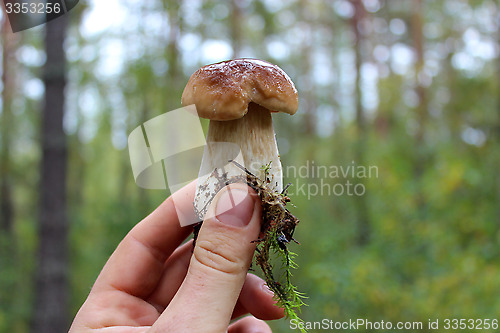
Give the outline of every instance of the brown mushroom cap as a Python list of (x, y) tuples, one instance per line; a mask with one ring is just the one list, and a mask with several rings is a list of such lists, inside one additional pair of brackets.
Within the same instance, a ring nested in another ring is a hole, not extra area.
[(271, 111), (293, 114), (298, 110), (298, 97), (296, 88), (287, 74), (279, 67), (264, 61), (253, 59), (236, 59), (202, 67), (191, 76), (183, 92), (181, 101), (184, 106), (194, 104), (200, 117), (218, 121), (239, 119), (247, 113), (249, 103), (253, 102), (262, 106)]

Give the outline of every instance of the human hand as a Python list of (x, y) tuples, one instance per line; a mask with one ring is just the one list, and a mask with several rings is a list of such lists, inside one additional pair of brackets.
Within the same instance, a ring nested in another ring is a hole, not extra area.
[[(177, 212), (194, 219), (193, 202), (195, 187), (194, 182), (171, 196), (152, 213), (133, 228), (121, 242), (104, 267), (96, 281), (87, 299), (76, 316), (69, 333), (98, 332), (121, 333), (158, 332), (228, 332), (232, 333), (255, 332), (272, 332), (264, 320), (283, 318), (283, 310), (276, 306), (272, 295), (262, 279), (247, 272), (256, 246), (251, 241), (257, 239), (260, 231), (261, 206), (258, 196), (249, 188), (234, 184), (222, 190), (214, 199), (207, 216), (216, 216), (205, 220), (199, 234), (194, 251), (192, 251), (192, 241), (180, 245), (192, 231), (192, 227), (180, 227)], [(249, 313), (252, 314), (231, 324), (231, 320)], [(233, 207), (231, 199), (240, 203)]]

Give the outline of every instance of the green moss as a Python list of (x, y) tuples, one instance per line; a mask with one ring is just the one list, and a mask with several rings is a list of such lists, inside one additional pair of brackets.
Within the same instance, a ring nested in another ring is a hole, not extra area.
[[(292, 283), (292, 269), (296, 269), (297, 265), (293, 261), (295, 254), (288, 250), (288, 244), (292, 241), (299, 243), (292, 237), (299, 220), (285, 207), (290, 201), (285, 188), (281, 194), (277, 192), (271, 187), (272, 180), (269, 176), (270, 163), (262, 167), (264, 171), (265, 179), (261, 180), (235, 161), (230, 161), (247, 173), (245, 175), (228, 178), (226, 173), (221, 173), (214, 170), (212, 176), (218, 179), (216, 187), (212, 197), (227, 185), (238, 183), (245, 183), (253, 189), (259, 196), (261, 200), (262, 210), (261, 233), (260, 238), (254, 241), (257, 245), (254, 261), (261, 269), (264, 275), (266, 283), (273, 292), (277, 304), (284, 309), (287, 318), (299, 322), (303, 321), (297, 315), (303, 304), (304, 294), (300, 293)], [(194, 227), (194, 238), (195, 242), (201, 226), (201, 222)], [(205, 214), (197, 211), (195, 206), (195, 213), (201, 218)], [(277, 260), (281, 265), (278, 270), (274, 265)], [(274, 273), (280, 270), (280, 274)]]
[[(265, 176), (265, 180), (261, 180), (246, 170), (247, 174), (247, 184), (255, 190), (261, 199), (262, 207), (261, 239), (254, 241), (258, 243), (256, 250), (255, 263), (262, 269), (267, 285), (273, 292), (278, 305), (284, 309), (287, 317), (291, 320), (301, 321), (297, 314), (305, 303), (303, 301), (305, 295), (299, 292), (292, 282), (292, 269), (296, 269), (297, 266), (294, 261), (295, 254), (288, 250), (288, 244), (292, 241), (298, 243), (293, 237), (294, 230), (299, 221), (285, 206), (291, 201), (287, 194), (286, 187), (282, 193), (277, 192), (270, 187), (271, 181), (268, 176), (268, 172), (270, 164), (263, 166)], [(274, 256), (281, 264), (280, 270), (282, 273), (276, 278), (274, 263)]]

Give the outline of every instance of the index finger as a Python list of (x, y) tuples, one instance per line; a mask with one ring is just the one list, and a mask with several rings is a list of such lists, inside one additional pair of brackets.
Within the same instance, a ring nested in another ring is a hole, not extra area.
[(193, 204), (196, 182), (193, 182), (173, 194), (154, 211), (131, 230), (121, 242), (104, 267), (93, 287), (94, 291), (115, 289), (123, 291), (131, 295), (141, 298), (147, 297), (153, 290), (161, 277), (165, 261), (172, 253), (192, 231), (192, 227), (181, 227), (179, 217), (182, 221), (182, 225), (192, 224), (197, 221), (194, 211)]

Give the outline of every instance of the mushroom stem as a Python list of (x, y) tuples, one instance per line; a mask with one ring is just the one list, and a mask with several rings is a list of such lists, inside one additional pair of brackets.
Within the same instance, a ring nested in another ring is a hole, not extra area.
[(246, 115), (239, 119), (226, 121), (210, 121), (207, 139), (207, 144), (205, 148), (199, 175), (198, 185), (195, 200), (195, 206), (201, 218), (220, 185), (218, 185), (223, 173), (227, 173), (227, 179), (244, 175), (245, 171), (236, 165), (227, 161), (236, 160), (250, 172), (261, 180), (265, 180), (264, 166), (270, 165), (267, 169), (267, 176), (270, 181), (269, 188), (281, 193), (283, 187), (282, 168), (280, 160), (272, 122), (271, 111), (266, 108), (254, 103), (249, 103)]

